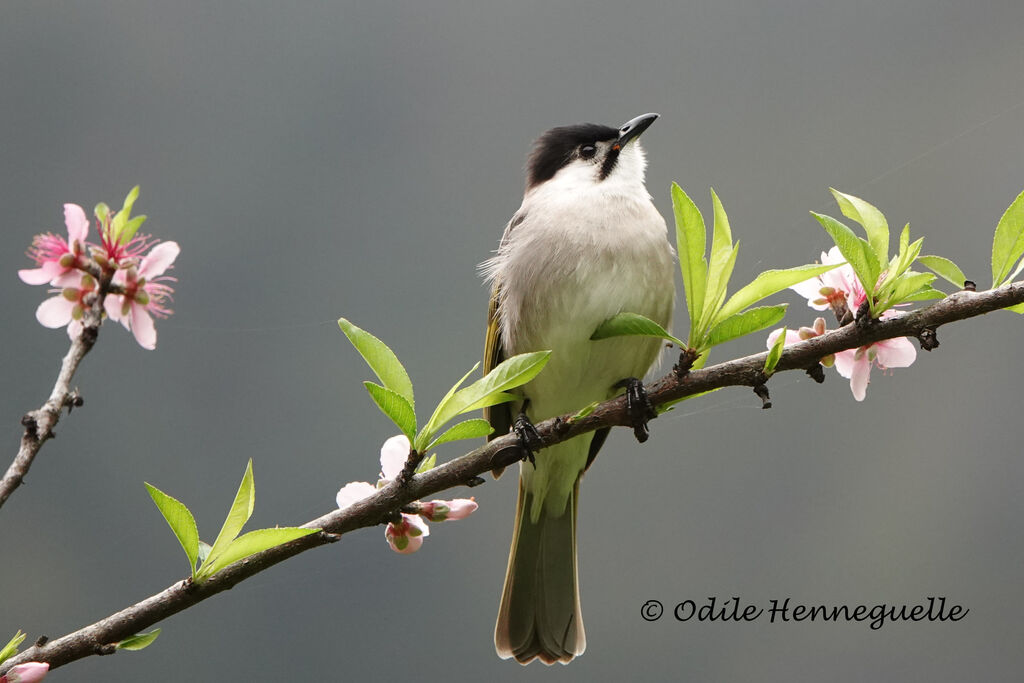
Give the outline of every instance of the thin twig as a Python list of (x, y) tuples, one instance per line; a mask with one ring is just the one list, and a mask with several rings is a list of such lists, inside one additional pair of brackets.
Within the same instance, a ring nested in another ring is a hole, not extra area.
[(102, 320), (104, 298), (113, 287), (110, 281), (112, 273), (102, 274), (97, 265), (95, 274), (90, 270), (99, 284), (97, 290), (89, 296), (89, 305), (83, 312), (83, 328), (81, 334), (71, 342), (68, 352), (63, 359), (59, 373), (48, 400), (38, 409), (29, 412), (21, 419), (24, 428), (18, 453), (0, 481), (0, 508), (22, 483), (42, 445), (48, 440), (55, 437), (54, 429), (65, 407), (70, 408), (81, 404), (81, 398), (71, 386), (71, 382), (82, 360), (95, 344)]
[[(333, 511), (304, 525), (322, 531), (264, 551), (228, 567), (198, 586), (186, 580), (102, 620), (62, 637), (29, 648), (0, 665), (0, 674), (15, 664), (33, 661), (48, 662), (52, 669), (93, 654), (108, 654), (115, 651), (115, 644), (280, 562), (309, 549), (336, 541), (343, 533), (378, 524), (409, 503), (453, 487), (472, 485), (481, 473), (513, 464), (522, 457), (516, 435), (508, 434), (430, 471), (412, 476), (406, 483), (393, 482), (369, 497), (341, 510)], [(919, 337), (923, 330), (935, 331), (942, 324), (973, 317), (1024, 302), (1024, 282), (980, 293), (961, 291), (917, 312), (865, 325), (849, 325), (788, 347), (783, 352), (775, 371), (805, 370), (827, 355), (890, 338), (908, 336)], [(687, 372), (672, 372), (648, 386), (648, 398), (656, 405), (726, 386), (757, 386), (764, 383), (765, 352)], [(601, 427), (629, 425), (624, 396), (600, 404), (591, 414), (577, 420), (568, 415), (546, 420), (535, 426), (546, 447)]]

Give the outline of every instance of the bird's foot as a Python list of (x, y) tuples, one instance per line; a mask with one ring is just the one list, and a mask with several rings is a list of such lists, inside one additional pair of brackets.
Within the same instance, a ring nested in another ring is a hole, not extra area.
[(614, 386), (626, 389), (626, 403), (627, 413), (637, 441), (641, 443), (645, 442), (649, 436), (649, 431), (647, 425), (650, 419), (657, 417), (657, 412), (651, 403), (641, 380), (633, 377), (621, 380)]
[(524, 452), (522, 459), (527, 460), (536, 467), (534, 453), (543, 447), (543, 441), (531, 420), (529, 419), (524, 410), (518, 414), (513, 423), (512, 428), (519, 441), (520, 447)]

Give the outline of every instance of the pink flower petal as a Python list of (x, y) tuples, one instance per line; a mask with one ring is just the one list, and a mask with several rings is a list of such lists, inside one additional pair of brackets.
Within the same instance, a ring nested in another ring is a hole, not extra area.
[(139, 278), (151, 279), (160, 275), (172, 265), (174, 261), (180, 253), (180, 248), (178, 244), (173, 242), (163, 242), (157, 245), (143, 258), (138, 270)]
[(339, 509), (345, 509), (358, 501), (368, 497), (377, 491), (376, 487), (366, 482), (350, 482), (340, 489), (336, 496), (336, 501)]
[(36, 316), (39, 323), (45, 327), (54, 329), (62, 327), (70, 322), (72, 318), (72, 312), (75, 306), (75, 302), (69, 301), (60, 295), (44, 300), (37, 309)]
[(460, 520), (467, 517), (478, 509), (478, 505), (473, 499), (456, 499), (445, 502), (449, 510), (446, 521)]
[(835, 353), (835, 367), (841, 376), (848, 379), (852, 377), (855, 363), (856, 349), (849, 349)]
[(866, 390), (869, 380), (871, 364), (866, 354), (859, 360), (855, 361), (852, 374), (850, 378), (850, 385), (854, 398), (858, 401), (863, 401), (866, 396)]
[(131, 321), (130, 328), (137, 342), (144, 348), (150, 350), (155, 349), (157, 336), (153, 320), (146, 310), (144, 306), (137, 304), (132, 304), (130, 308)]
[(61, 274), (64, 270), (58, 261), (46, 261), (39, 268), (31, 269), (23, 269), (18, 271), (19, 278), (28, 285), (40, 285), (50, 283), (53, 279)]
[(75, 241), (84, 242), (87, 236), (89, 227), (89, 222), (84, 211), (81, 206), (67, 202), (64, 206), (65, 225), (68, 231), (69, 241), (72, 245)]
[[(790, 330), (786, 329), (786, 338), (783, 345), (786, 346), (804, 341), (800, 337), (798, 331)], [(775, 344), (783, 328), (779, 328), (770, 332), (766, 345), (768, 349), (772, 348)]]
[(47, 673), (50, 665), (48, 663), (34, 662), (29, 662), (14, 666), (7, 672), (3, 678), (8, 683), (37, 683), (43, 680)]
[(403, 468), (410, 452), (411, 445), (406, 435), (400, 435), (389, 438), (383, 445), (380, 452), (381, 478), (389, 480), (396, 478)]
[(913, 364), (917, 356), (917, 349), (908, 338), (902, 337), (880, 341), (874, 345), (879, 365), (884, 368), (907, 367)]

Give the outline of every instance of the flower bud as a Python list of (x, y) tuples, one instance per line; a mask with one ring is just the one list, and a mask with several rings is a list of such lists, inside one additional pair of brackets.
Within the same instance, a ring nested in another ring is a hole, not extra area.
[(49, 669), (49, 663), (29, 662), (12, 667), (4, 676), (0, 677), (0, 683), (36, 683), (44, 679)]

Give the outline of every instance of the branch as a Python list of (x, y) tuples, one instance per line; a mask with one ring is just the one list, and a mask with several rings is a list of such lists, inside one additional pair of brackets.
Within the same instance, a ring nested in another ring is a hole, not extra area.
[(102, 323), (103, 301), (108, 292), (120, 288), (110, 282), (113, 273), (103, 273), (96, 264), (89, 264), (94, 267), (87, 271), (96, 278), (99, 285), (97, 291), (91, 295), (91, 301), (84, 311), (83, 329), (80, 335), (72, 341), (69, 349), (62, 361), (61, 368), (48, 400), (39, 408), (24, 415), (21, 421), (25, 429), (22, 436), (19, 450), (0, 482), (0, 508), (23, 481), (41, 447), (48, 440), (56, 436), (54, 429), (65, 406), (69, 411), (74, 407), (82, 405), (82, 398), (71, 387), (71, 381), (81, 361), (94, 345), (98, 337), (99, 328)]
[[(477, 476), (495, 468), (510, 466), (522, 458), (515, 434), (499, 437), (469, 453), (401, 483), (393, 482), (373, 495), (345, 509), (333, 511), (304, 525), (322, 531), (262, 552), (230, 566), (199, 585), (186, 580), (102, 620), (53, 641), (38, 643), (2, 664), (0, 672), (29, 661), (48, 662), (52, 669), (93, 654), (113, 654), (116, 643), (299, 553), (339, 540), (342, 534), (384, 522), (396, 511), (412, 502), (453, 487), (474, 485)], [(985, 292), (960, 291), (926, 308), (900, 317), (858, 325), (853, 324), (785, 348), (775, 372), (811, 368), (824, 356), (890, 338), (908, 336), (932, 338), (940, 325), (977, 316), (1024, 302), (1024, 281)], [(673, 372), (648, 386), (648, 397), (656, 405), (726, 386), (761, 386), (767, 381), (763, 371), (766, 352), (687, 372)], [(550, 419), (535, 425), (546, 447), (601, 427), (629, 425), (624, 396), (601, 403), (591, 414), (577, 420), (568, 415)]]

